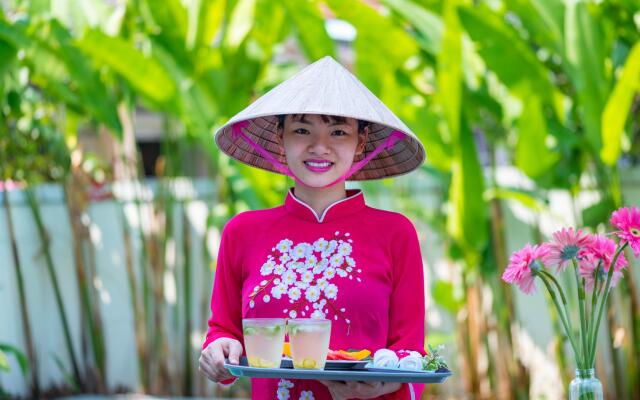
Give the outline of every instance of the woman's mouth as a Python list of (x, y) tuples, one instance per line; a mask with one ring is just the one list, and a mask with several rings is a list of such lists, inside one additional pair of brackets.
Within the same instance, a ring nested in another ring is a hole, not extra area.
[(320, 160), (311, 160), (307, 161), (304, 161), (305, 166), (309, 171), (320, 173), (328, 171), (332, 167), (334, 163), (328, 161)]

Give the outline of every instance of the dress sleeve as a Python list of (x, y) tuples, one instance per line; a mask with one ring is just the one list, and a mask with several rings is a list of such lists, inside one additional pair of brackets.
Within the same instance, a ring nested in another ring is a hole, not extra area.
[(208, 322), (208, 330), (202, 348), (206, 348), (210, 343), (219, 338), (223, 337), (235, 339), (242, 342), (242, 302), (241, 298), (242, 282), (242, 265), (234, 254), (234, 242), (232, 233), (234, 225), (232, 218), (225, 227), (222, 233), (216, 264), (216, 269), (211, 299), (211, 316)]
[[(387, 338), (387, 348), (394, 350), (415, 350), (424, 355), (425, 326), (424, 328), (425, 313), (424, 276), (422, 258), (417, 233), (412, 223), (402, 216), (401, 231), (392, 238), (391, 245), (391, 250), (393, 266), (392, 293), (391, 291), (389, 323)], [(387, 399), (419, 399), (423, 389), (423, 384), (403, 384), (401, 390), (383, 397)]]

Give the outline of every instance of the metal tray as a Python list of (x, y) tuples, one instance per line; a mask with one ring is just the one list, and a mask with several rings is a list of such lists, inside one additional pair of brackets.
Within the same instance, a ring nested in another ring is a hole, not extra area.
[[(364, 369), (365, 365), (370, 361), (343, 360), (327, 360), (325, 364), (325, 370), (341, 370), (360, 369)], [(287, 357), (283, 357), (281, 363), (280, 368), (286, 368), (293, 369), (293, 364), (292, 359)]]
[(305, 370), (285, 368), (257, 368), (248, 366), (246, 360), (243, 356), (240, 361), (240, 365), (232, 365), (225, 362), (225, 368), (229, 370), (232, 375), (239, 377), (302, 379), (344, 381), (374, 381), (391, 382), (435, 384), (444, 382), (448, 377), (452, 375), (451, 371), (441, 372), (422, 372), (406, 371), (400, 372), (396, 371), (392, 372), (371, 371), (367, 369), (337, 370)]

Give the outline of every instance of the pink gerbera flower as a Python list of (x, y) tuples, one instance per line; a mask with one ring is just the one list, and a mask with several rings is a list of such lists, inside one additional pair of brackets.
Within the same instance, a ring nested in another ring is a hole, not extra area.
[(572, 228), (564, 228), (553, 233), (553, 241), (549, 243), (549, 251), (547, 255), (544, 259), (544, 262), (549, 265), (556, 265), (558, 272), (561, 272), (570, 263), (573, 258), (577, 259), (580, 250), (586, 248), (590, 243), (592, 239), (591, 235), (582, 231), (581, 229), (575, 230)]
[(611, 216), (610, 223), (619, 230), (616, 234), (623, 241), (621, 243), (628, 242), (633, 251), (635, 257), (640, 257), (640, 210), (636, 207), (625, 208), (621, 208), (615, 211)]
[(508, 283), (515, 283), (525, 294), (532, 294), (535, 290), (535, 273), (536, 269), (542, 268), (541, 260), (548, 255), (549, 249), (548, 245), (544, 244), (540, 246), (533, 246), (526, 244), (522, 249), (513, 253), (510, 258), (509, 264), (502, 276), (503, 280)]
[[(601, 282), (600, 286), (605, 280), (617, 248), (616, 243), (611, 239), (598, 235), (593, 235), (591, 244), (579, 252), (579, 272), (581, 276), (585, 278), (585, 289), (592, 291), (595, 283), (596, 275)], [(614, 287), (622, 276), (621, 269), (627, 267), (628, 263), (623, 254), (620, 254), (616, 261), (612, 278), (611, 287)]]

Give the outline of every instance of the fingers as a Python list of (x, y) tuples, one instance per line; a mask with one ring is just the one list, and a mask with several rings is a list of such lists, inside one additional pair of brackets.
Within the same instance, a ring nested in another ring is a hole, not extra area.
[[(242, 347), (239, 342), (228, 339), (221, 339), (213, 342), (204, 350), (202, 351), (199, 363), (199, 368), (205, 375), (209, 379), (215, 382), (218, 382), (229, 379), (233, 377), (224, 366), (225, 358), (225, 353), (229, 353), (232, 342), (237, 342), (237, 346)], [(238, 352), (237, 347), (234, 351)], [(241, 355), (242, 350), (240, 350)]]
[(334, 398), (343, 398), (347, 399), (354, 398), (363, 398), (363, 399), (375, 397), (386, 393), (383, 382), (371, 382), (349, 381), (345, 382), (329, 381), (318, 381), (327, 387)]
[(232, 341), (229, 345), (228, 357), (230, 365), (231, 364), (235, 364), (235, 365), (239, 364), (239, 359), (242, 354), (243, 350), (243, 348), (239, 341)]

